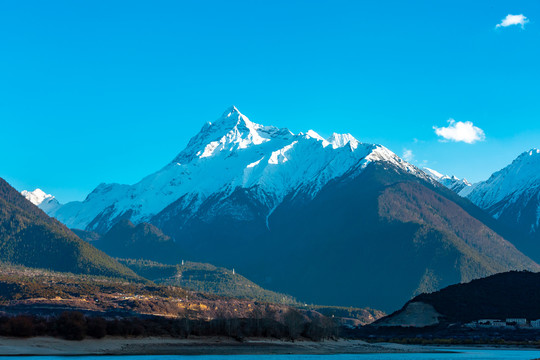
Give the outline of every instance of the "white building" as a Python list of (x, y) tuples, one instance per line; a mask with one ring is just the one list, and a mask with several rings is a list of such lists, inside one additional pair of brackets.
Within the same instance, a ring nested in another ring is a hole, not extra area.
[(508, 325), (525, 326), (527, 325), (527, 320), (524, 318), (507, 318), (506, 320), (506, 324)]
[(531, 323), (530, 322), (532, 328), (540, 328), (540, 319), (538, 320), (532, 320)]
[(497, 319), (481, 319), (476, 322), (477, 326), (482, 327), (503, 327), (507, 326), (507, 323), (505, 321)]

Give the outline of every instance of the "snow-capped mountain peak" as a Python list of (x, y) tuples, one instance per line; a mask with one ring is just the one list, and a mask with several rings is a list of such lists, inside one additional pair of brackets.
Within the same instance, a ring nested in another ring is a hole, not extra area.
[(239, 130), (245, 130), (249, 132), (258, 132), (256, 131), (264, 126), (251, 122), (248, 118), (239, 111), (235, 106), (230, 106), (222, 115), (222, 116), (212, 123), (209, 124), (219, 131), (224, 131), (236, 129)]
[(47, 194), (42, 190), (38, 188), (33, 191), (31, 191), (23, 190), (21, 193), (26, 199), (30, 201), (35, 205), (40, 205), (45, 199), (49, 198), (53, 198), (53, 196), (49, 194)]
[(471, 187), (471, 184), (465, 178), (461, 179), (454, 175), (450, 176), (448, 175), (444, 175), (437, 171), (430, 168), (425, 167), (421, 169), (429, 176), (444, 186), (457, 193), (459, 193)]
[(119, 218), (129, 218), (132, 222), (148, 221), (174, 203), (175, 213), (194, 214), (208, 201), (224, 201), (238, 189), (249, 192), (261, 208), (259, 212), (268, 215), (289, 195), (302, 194), (302, 198), (312, 198), (330, 181), (344, 175), (355, 176), (371, 163), (384, 161), (415, 175), (428, 178), (423, 172), (400, 158), (384, 146), (362, 143), (349, 134), (334, 134), (327, 140), (312, 130), (305, 133), (294, 134), (287, 129), (261, 125), (251, 121), (235, 107), (230, 107), (214, 122), (205, 124), (197, 135), (192, 138), (186, 147), (173, 161), (157, 172), (146, 177), (134, 185), (104, 184), (99, 186), (82, 202), (68, 203), (52, 215), (72, 228), (107, 229)]
[(273, 138), (281, 137), (286, 139), (294, 135), (287, 129), (281, 129), (271, 126), (264, 126), (251, 121), (234, 106), (230, 106), (215, 122), (208, 122), (204, 125), (199, 133), (190, 140), (186, 149), (179, 154), (173, 161), (173, 163), (185, 163), (197, 158), (202, 158), (211, 157), (224, 151), (228, 152), (240, 149), (243, 149), (269, 141)]
[(358, 145), (359, 141), (350, 134), (349, 133), (343, 134), (341, 134), (333, 133), (327, 140), (332, 146), (334, 149), (346, 146), (348, 144), (350, 144), (351, 148), (355, 149)]
[[(509, 165), (491, 175), (489, 179), (474, 186), (470, 191), (460, 193), (462, 196), (466, 196), (472, 201), (479, 206), (486, 209), (504, 200), (510, 203), (512, 203), (524, 194), (531, 193), (540, 187), (540, 149), (534, 148), (521, 154)], [(498, 217), (497, 212), (493, 216)]]
[(230, 118), (232, 115), (233, 119), (235, 116), (240, 117), (244, 116), (240, 113), (240, 112), (236, 106), (232, 105), (230, 107), (226, 109), (222, 115), (221, 119)]
[(47, 194), (42, 190), (38, 188), (33, 191), (29, 191), (25, 190), (21, 191), (21, 193), (24, 197), (35, 205), (39, 207), (44, 211), (48, 213), (57, 209), (61, 206), (54, 196), (50, 194)]
[(526, 233), (529, 233), (538, 239), (540, 235), (540, 149), (534, 148), (519, 155), (514, 161), (504, 168), (494, 173), (485, 181), (476, 184), (459, 194), (464, 196), (496, 218), (512, 226), (516, 226)]

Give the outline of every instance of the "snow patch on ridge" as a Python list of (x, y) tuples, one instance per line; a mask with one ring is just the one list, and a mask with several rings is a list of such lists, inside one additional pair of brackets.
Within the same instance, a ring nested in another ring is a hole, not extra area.
[(341, 134), (333, 133), (327, 140), (332, 146), (334, 149), (346, 146), (348, 144), (354, 149), (358, 148), (359, 141), (350, 134), (349, 133), (345, 134)]
[(435, 170), (425, 167), (422, 170), (427, 174), (431, 176), (435, 179), (437, 180), (441, 179), (444, 175), (440, 173)]
[(294, 141), (293, 143), (284, 147), (283, 148), (273, 152), (272, 153), (268, 161), (268, 164), (277, 164), (275, 165), (288, 161), (286, 154), (289, 150), (293, 148), (294, 146), (298, 141)]
[(264, 157), (252, 163), (247, 165), (246, 168), (252, 168), (258, 165), (264, 158)]
[(429, 176), (444, 186), (453, 191), (459, 194), (463, 192), (467, 191), (468, 188), (471, 188), (471, 184), (465, 179), (461, 179), (453, 175), (452, 176), (444, 175), (437, 171), (426, 167), (421, 169)]

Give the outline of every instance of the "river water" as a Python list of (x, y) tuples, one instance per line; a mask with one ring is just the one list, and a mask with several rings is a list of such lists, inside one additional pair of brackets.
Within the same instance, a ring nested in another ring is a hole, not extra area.
[(453, 353), (383, 354), (310, 355), (216, 355), (208, 356), (204, 355), (192, 356), (159, 355), (153, 356), (149, 355), (139, 356), (79, 356), (75, 357), (63, 356), (43, 356), (35, 357), (19, 356), (16, 360), (66, 360), (70, 359), (75, 360), (303, 360), (451, 360), (455, 359), (463, 360), (467, 359), (478, 360), (504, 359), (507, 360), (525, 360), (540, 359), (540, 350), (504, 350), (464, 349), (452, 348)]

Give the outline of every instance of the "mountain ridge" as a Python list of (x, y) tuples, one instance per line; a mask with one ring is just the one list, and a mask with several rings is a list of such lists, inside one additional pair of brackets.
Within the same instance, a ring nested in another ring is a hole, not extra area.
[[(149, 223), (161, 230), (178, 247), (189, 251), (189, 260), (237, 270), (268, 290), (290, 294), (311, 303), (392, 309), (421, 292), (436, 290), (447, 285), (514, 269), (540, 271), (540, 266), (517, 250), (506, 238), (507, 234), (496, 219), (381, 145), (361, 143), (348, 134), (334, 134), (327, 140), (313, 132), (293, 134), (288, 130), (253, 123), (235, 108), (229, 108), (217, 122), (205, 124), (183, 151), (161, 170), (146, 177), (135, 185), (101, 184), (82, 202), (65, 204), (55, 215), (69, 224), (79, 224), (86, 230), (105, 233), (120, 222), (130, 221), (134, 224)], [(151, 260), (154, 255), (151, 247), (129, 256)], [(164, 243), (154, 242), (156, 254)]]
[(421, 169), (426, 173), (426, 174), (430, 176), (435, 180), (451, 190), (459, 193), (465, 189), (470, 187), (473, 185), (468, 182), (466, 178), (460, 179), (454, 175), (450, 176), (448, 175), (444, 175), (435, 170), (425, 167)]
[(102, 252), (80, 239), (60, 222), (51, 218), (12, 187), (0, 177), (0, 261), (30, 267), (47, 269), (78, 274), (83, 274), (118, 277), (130, 280), (143, 281), (134, 272), (118, 263)]
[(41, 209), (47, 213), (53, 212), (63, 205), (59, 203), (59, 202), (54, 196), (50, 194), (46, 194), (42, 189), (37, 188), (33, 191), (29, 191), (25, 190), (21, 191), (21, 194), (28, 200)]
[(235, 107), (230, 107), (215, 123), (206, 123), (198, 134), (191, 139), (185, 149), (161, 170), (144, 178), (134, 185), (102, 184), (92, 191), (83, 202), (70, 202), (49, 213), (70, 227), (100, 232), (106, 232), (117, 220), (128, 219), (135, 223), (147, 222), (172, 203), (182, 198), (183, 210), (196, 211), (203, 202), (214, 194), (231, 194), (237, 189), (252, 189), (269, 214), (289, 193), (309, 187), (312, 197), (327, 182), (352, 170), (361, 171), (368, 163), (376, 161), (389, 161), (410, 172), (423, 177), (424, 173), (412, 165), (407, 163), (383, 146), (361, 143), (349, 134), (333, 134), (327, 141), (311, 130), (306, 133), (294, 134), (288, 130), (253, 123)]
[(507, 226), (520, 232), (522, 236), (518, 236), (513, 240), (517, 246), (525, 251), (533, 258), (540, 262), (540, 149), (532, 149), (521, 154), (508, 165), (502, 169), (494, 173), (486, 180), (460, 191), (459, 195), (465, 197)]

